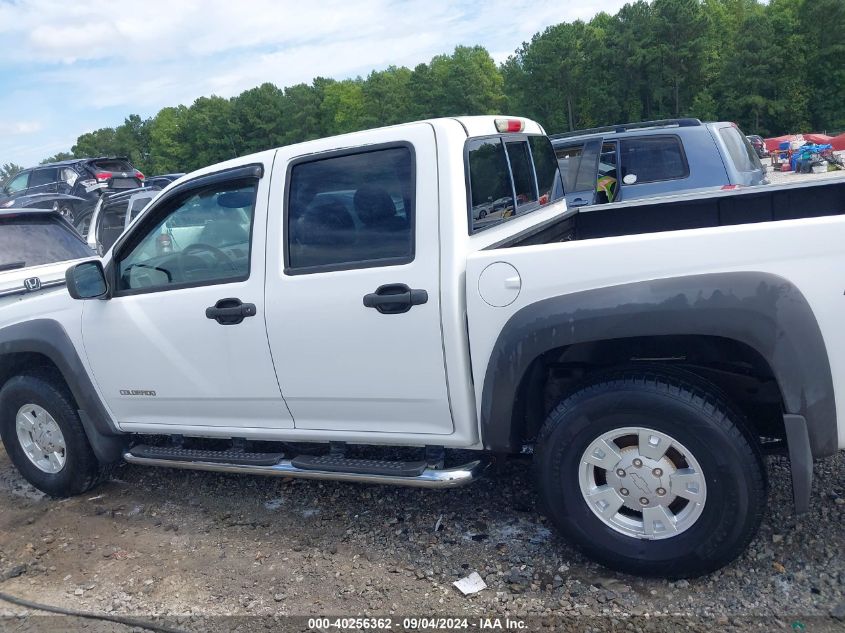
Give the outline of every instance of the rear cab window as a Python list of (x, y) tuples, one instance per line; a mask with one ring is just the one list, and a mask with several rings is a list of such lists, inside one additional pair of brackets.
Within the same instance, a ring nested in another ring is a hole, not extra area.
[(466, 154), (469, 194), (469, 233), (474, 233), (517, 216), (533, 211), (563, 197), (563, 189), (555, 153), (548, 138), (541, 135), (505, 135), (470, 139), (467, 143)]
[(58, 218), (45, 215), (34, 215), (22, 214), (9, 217), (0, 216), (0, 272), (14, 269), (41, 265), (90, 257), (94, 254), (65, 221)]

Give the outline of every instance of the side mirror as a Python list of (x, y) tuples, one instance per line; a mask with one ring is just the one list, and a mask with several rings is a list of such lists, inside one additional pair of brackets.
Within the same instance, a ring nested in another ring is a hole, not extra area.
[(102, 264), (100, 260), (93, 260), (80, 263), (73, 266), (66, 271), (66, 283), (68, 292), (73, 299), (79, 300), (101, 298), (107, 295), (108, 289)]

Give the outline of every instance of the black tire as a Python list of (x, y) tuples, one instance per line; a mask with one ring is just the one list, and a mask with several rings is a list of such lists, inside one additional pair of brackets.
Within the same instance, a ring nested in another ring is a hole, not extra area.
[[(709, 573), (729, 563), (745, 549), (757, 531), (765, 509), (767, 493), (766, 471), (757, 440), (747, 431), (742, 416), (731, 408), (717, 388), (693, 377), (633, 368), (598, 377), (567, 397), (550, 413), (538, 436), (535, 449), (535, 472), (542, 507), (562, 533), (589, 557), (613, 569), (633, 574), (678, 578), (693, 577)], [(669, 435), (689, 450), (702, 468), (707, 494), (701, 514), (684, 532), (659, 540), (648, 540), (619, 532), (593, 513), (580, 490), (579, 477), (583, 453), (600, 435), (624, 427), (645, 427)]]
[[(40, 490), (53, 497), (65, 497), (80, 494), (91, 489), (108, 476), (108, 469), (98, 462), (87, 439), (72, 397), (61, 378), (49, 370), (35, 370), (9, 379), (0, 391), (0, 437), (12, 462), (27, 481)], [(16, 415), (20, 408), (28, 403), (41, 406), (54, 418), (64, 437), (65, 443), (65, 465), (58, 473), (47, 473), (36, 467), (24, 452), (16, 431)]]

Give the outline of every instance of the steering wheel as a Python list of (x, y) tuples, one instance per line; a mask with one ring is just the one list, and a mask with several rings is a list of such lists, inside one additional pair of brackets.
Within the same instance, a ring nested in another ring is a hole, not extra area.
[[(217, 262), (225, 266), (231, 266), (232, 260), (227, 254), (218, 248), (204, 243), (194, 243), (183, 249), (179, 255), (179, 265), (181, 269), (183, 278), (190, 281), (194, 280), (194, 276), (201, 271), (209, 271), (211, 268), (204, 258), (198, 257), (195, 253), (209, 252)], [(199, 264), (187, 265), (186, 259), (195, 262), (199, 262)]]
[(205, 252), (210, 252), (219, 263), (226, 264), (231, 262), (231, 258), (223, 251), (216, 247), (203, 243), (195, 243), (189, 245), (181, 251), (181, 255), (186, 255), (191, 254), (192, 251)]

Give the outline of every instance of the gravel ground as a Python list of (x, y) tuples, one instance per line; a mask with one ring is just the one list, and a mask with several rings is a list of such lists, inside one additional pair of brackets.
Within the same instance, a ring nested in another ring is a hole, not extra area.
[[(48, 499), (22, 481), (0, 448), (0, 591), (43, 603), (106, 614), (174, 617), (182, 630), (309, 630), (306, 621), (284, 620), (280, 616), (433, 615), (468, 617), (477, 631), (477, 617), (530, 617), (525, 628), (587, 631), (766, 630), (842, 631), (845, 607), (845, 454), (817, 463), (813, 509), (801, 518), (792, 515), (787, 461), (778, 457), (769, 458), (770, 508), (757, 538), (741, 559), (708, 577), (672, 582), (621, 575), (590, 563), (560, 539), (536, 510), (527, 461), (515, 460), (491, 470), (486, 478), (464, 489), (437, 491), (229, 475), (125, 466), (117, 470), (114, 480), (81, 497), (65, 500)], [(0, 601), (0, 630), (74, 629), (65, 618), (25, 617), (32, 612)], [(484, 578), (489, 588), (467, 598), (451, 585), (474, 570)], [(115, 626), (84, 623), (89, 631), (113, 631)], [(222, 621), (223, 615), (254, 616)]]

